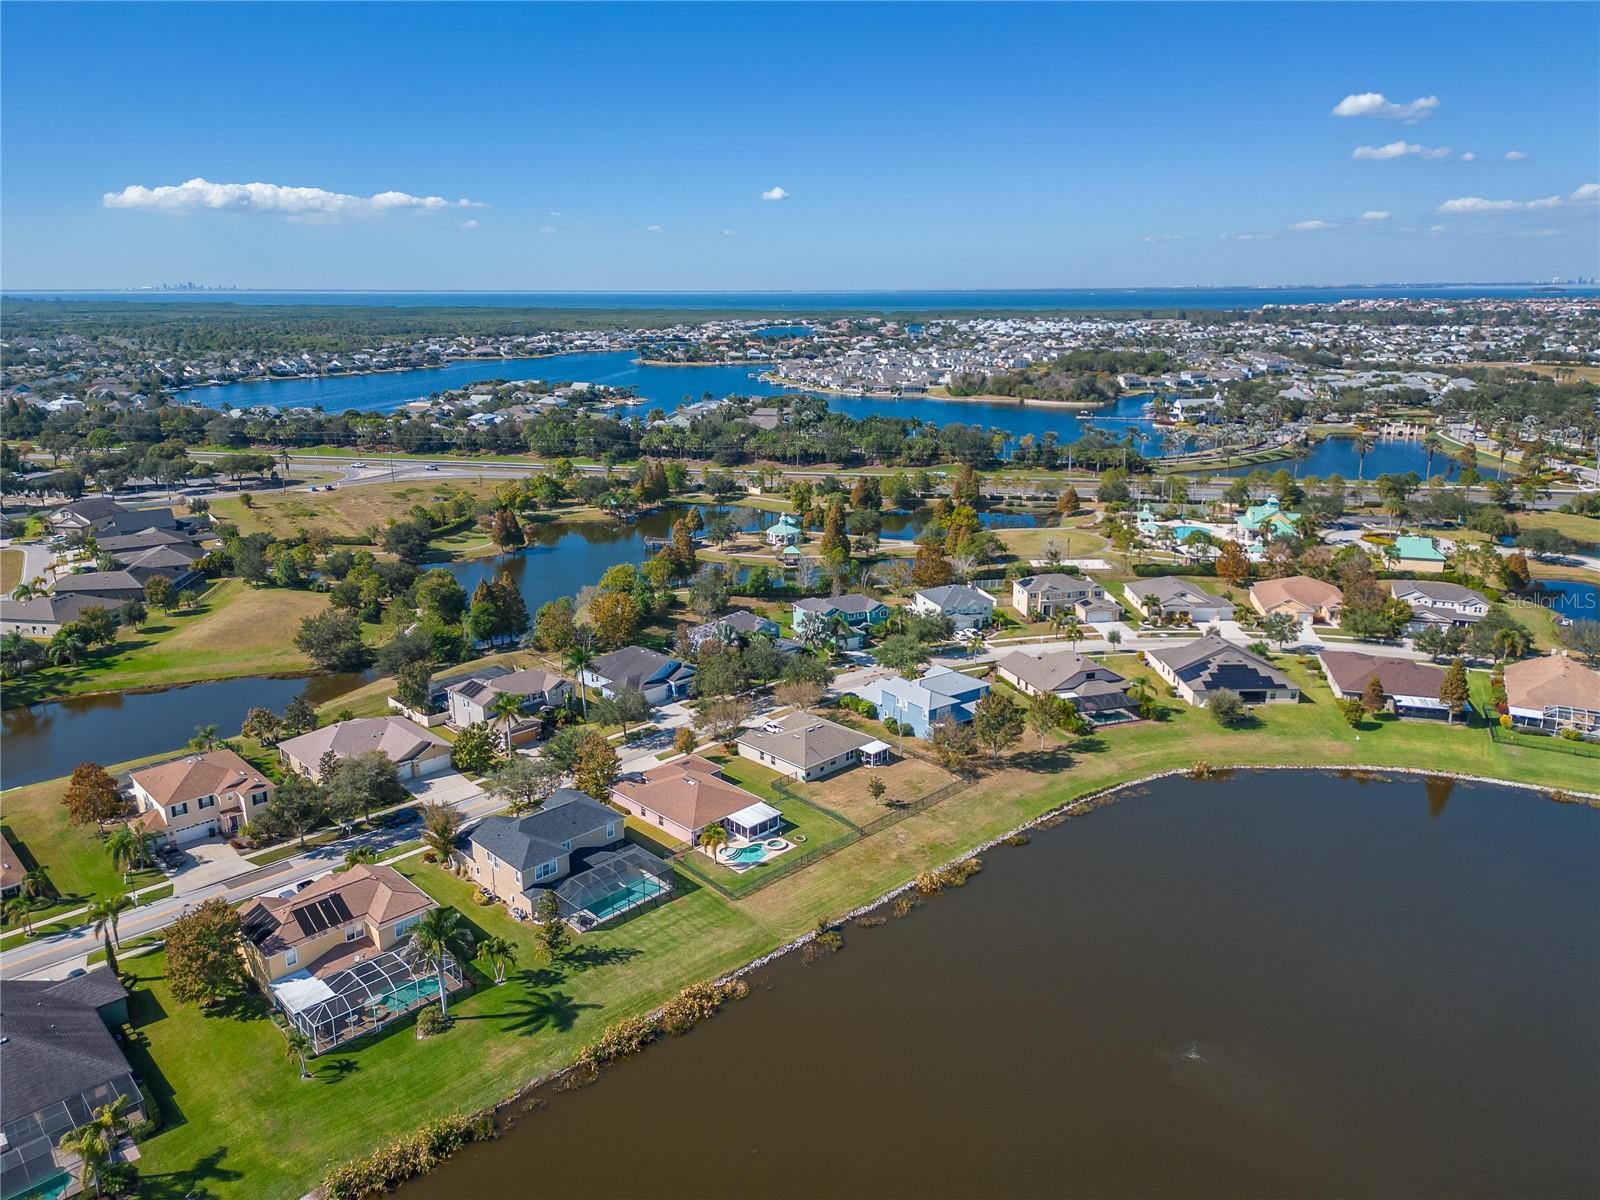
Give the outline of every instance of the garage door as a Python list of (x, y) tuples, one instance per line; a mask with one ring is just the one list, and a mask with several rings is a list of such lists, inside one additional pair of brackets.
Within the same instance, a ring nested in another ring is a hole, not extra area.
[(182, 845), (191, 844), (215, 835), (217, 831), (215, 821), (207, 824), (194, 826), (178, 831), (175, 837), (177, 844)]

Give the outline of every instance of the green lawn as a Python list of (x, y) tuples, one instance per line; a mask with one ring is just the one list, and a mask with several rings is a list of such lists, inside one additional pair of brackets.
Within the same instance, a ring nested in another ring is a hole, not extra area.
[(7, 707), (71, 695), (157, 687), (247, 675), (308, 672), (311, 664), (292, 644), (302, 618), (325, 610), (328, 599), (319, 593), (271, 588), (256, 589), (237, 579), (224, 579), (212, 585), (195, 608), (163, 613), (154, 609), (143, 628), (120, 630), (117, 642), (91, 652), (80, 664), (36, 670), (7, 683), (4, 696)]
[[(62, 903), (40, 911), (42, 915), (76, 906), (90, 898), (115, 894), (124, 888), (122, 872), (114, 865), (98, 826), (75, 826), (69, 823), (66, 809), (59, 803), (65, 780), (55, 780), (6, 791), (0, 801), (6, 838), (25, 861), (44, 870)], [(146, 871), (135, 874), (127, 886), (131, 889), (161, 880), (159, 871)]]
[(0, 551), (0, 591), (9, 594), (21, 582), (25, 561), (25, 555), (23, 550), (8, 548)]
[[(301, 1084), (259, 1002), (233, 1015), (205, 1017), (174, 1002), (159, 977), (160, 957), (137, 958), (132, 965), (148, 986), (134, 1005), (141, 1045), (134, 1066), (170, 1104), (171, 1127), (144, 1145), (141, 1172), (164, 1195), (200, 1187), (217, 1197), (296, 1197), (315, 1184), (328, 1167), (440, 1114), (485, 1105), (572, 1058), (579, 1046), (616, 1019), (644, 1012), (685, 985), (720, 974), (974, 846), (1082, 795), (1157, 771), (1189, 768), (1199, 759), (1216, 766), (1297, 765), (1429, 767), (1580, 790), (1594, 787), (1594, 762), (1535, 745), (1497, 745), (1483, 726), (1369, 720), (1353, 731), (1297, 658), (1278, 661), (1308, 692), (1300, 704), (1265, 706), (1247, 728), (1223, 730), (1204, 712), (1166, 699), (1161, 719), (1056, 742), (1039, 756), (1025, 737), (1014, 756), (966, 790), (731, 903), (679, 874), (680, 894), (670, 902), (579, 940), (575, 961), (557, 970), (543, 965), (523, 929), (498, 909), (473, 905), (470, 885), (413, 857), (400, 866), (439, 899), (460, 909), (481, 931), (513, 938), (524, 950), (512, 983), (479, 990), (454, 1006), (462, 1020), (445, 1036), (418, 1043), (407, 1028), (319, 1059), (315, 1081)], [(1129, 675), (1149, 675), (1131, 656), (1117, 656), (1112, 664)], [(729, 775), (760, 785), (735, 765)]]

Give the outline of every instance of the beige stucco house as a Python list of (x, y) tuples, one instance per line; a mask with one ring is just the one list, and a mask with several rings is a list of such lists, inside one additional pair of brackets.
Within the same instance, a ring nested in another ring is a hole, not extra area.
[(143, 830), (161, 835), (174, 845), (184, 845), (215, 836), (228, 836), (254, 820), (269, 801), (276, 786), (231, 749), (217, 749), (135, 771), (130, 774), (130, 792), (139, 811), (134, 823)]

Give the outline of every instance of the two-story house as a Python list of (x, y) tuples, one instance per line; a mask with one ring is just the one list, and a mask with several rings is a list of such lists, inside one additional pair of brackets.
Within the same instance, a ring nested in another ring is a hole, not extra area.
[(134, 771), (130, 776), (130, 792), (139, 812), (134, 822), (142, 829), (164, 836), (170, 843), (181, 846), (216, 836), (232, 834), (255, 819), (265, 808), (276, 786), (231, 749), (217, 749)]
[(919, 738), (928, 738), (935, 722), (947, 717), (959, 724), (971, 721), (975, 704), (991, 689), (987, 682), (942, 666), (933, 666), (919, 679), (910, 680), (895, 676), (872, 681), (856, 693), (875, 705), (880, 719), (897, 721)]
[[(328, 873), (304, 888), (248, 900), (239, 911), (245, 956), (252, 974), (294, 1025), (311, 1038), (314, 1053), (372, 1032), (438, 997), (437, 970), (406, 954), (408, 934), (438, 903), (390, 866), (358, 864), (346, 871)], [(446, 986), (452, 991), (466, 983), (460, 963), (445, 962)]]
[(909, 606), (912, 611), (920, 615), (944, 617), (950, 619), (957, 630), (985, 628), (992, 622), (995, 600), (982, 590), (965, 585), (953, 584), (919, 590), (915, 593)]
[(581, 675), (583, 682), (608, 697), (625, 690), (640, 691), (651, 704), (662, 704), (686, 697), (696, 671), (693, 665), (649, 649), (637, 646), (628, 646), (599, 657)]
[(804, 641), (834, 631), (835, 641), (844, 648), (857, 648), (864, 644), (865, 635), (888, 621), (889, 606), (857, 592), (830, 597), (809, 597), (796, 601), (793, 607), (793, 627), (797, 637)]
[(1011, 606), (1026, 619), (1048, 620), (1059, 614), (1069, 614), (1086, 623), (1119, 621), (1123, 615), (1120, 606), (1108, 596), (1103, 586), (1091, 580), (1061, 573), (1046, 573), (1013, 580)]
[(1430, 626), (1449, 627), (1468, 627), (1483, 619), (1489, 612), (1489, 602), (1483, 595), (1472, 589), (1442, 580), (1389, 580), (1390, 594), (1412, 609), (1412, 619), (1408, 625), (1409, 632), (1416, 633)]
[[(450, 682), (444, 690), (448, 723), (456, 730), (487, 722), (502, 723), (497, 707), (503, 695), (517, 698), (520, 716), (526, 718), (548, 707), (557, 707), (567, 702), (572, 687), (559, 674), (541, 669), (507, 670), (503, 668), (487, 667), (468, 677)], [(512, 746), (532, 736), (540, 726), (539, 720), (520, 719), (513, 723), (507, 735)]]

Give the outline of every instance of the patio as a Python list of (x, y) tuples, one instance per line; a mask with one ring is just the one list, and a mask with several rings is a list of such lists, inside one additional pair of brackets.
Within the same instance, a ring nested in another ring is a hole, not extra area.
[[(433, 968), (407, 959), (403, 946), (360, 960), (321, 979), (305, 970), (271, 983), (272, 997), (294, 1026), (311, 1038), (314, 1053), (319, 1054), (338, 1045), (375, 1032), (438, 998), (438, 977)], [(453, 992), (466, 984), (460, 965), (450, 958), (444, 966), (448, 989)]]

